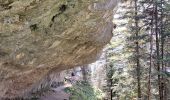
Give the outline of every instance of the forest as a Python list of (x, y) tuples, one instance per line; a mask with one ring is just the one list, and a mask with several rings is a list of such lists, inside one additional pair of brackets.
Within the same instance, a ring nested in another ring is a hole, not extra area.
[(108, 80), (111, 93), (111, 100), (170, 100), (170, 87), (169, 83), (170, 75), (170, 0), (135, 0), (127, 3), (118, 7), (118, 11), (117, 11), (113, 22), (118, 23), (117, 27), (113, 33), (114, 35), (106, 53), (107, 53), (107, 57), (108, 65), (107, 63), (108, 71), (108, 78), (111, 80)]

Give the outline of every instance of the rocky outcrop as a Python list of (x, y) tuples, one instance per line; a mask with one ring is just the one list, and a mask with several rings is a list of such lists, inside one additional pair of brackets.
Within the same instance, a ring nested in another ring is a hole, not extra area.
[(44, 80), (44, 77), (49, 81), (50, 74), (59, 72), (62, 70), (71, 68), (76, 66), (90, 63), (96, 60), (100, 54), (103, 48), (110, 40), (112, 36), (112, 30), (113, 26), (112, 21), (113, 8), (117, 5), (118, 0), (0, 0), (0, 97), (11, 97), (20, 96), (31, 91), (33, 87), (40, 83)]

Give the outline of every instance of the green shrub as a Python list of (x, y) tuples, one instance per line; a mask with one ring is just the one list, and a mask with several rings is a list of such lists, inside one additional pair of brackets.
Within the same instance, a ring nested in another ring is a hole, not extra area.
[(103, 95), (102, 91), (91, 86), (89, 83), (85, 82), (78, 82), (74, 85), (73, 86), (73, 87), (66, 88), (65, 90), (66, 92), (71, 94), (70, 100), (102, 100), (103, 96)]

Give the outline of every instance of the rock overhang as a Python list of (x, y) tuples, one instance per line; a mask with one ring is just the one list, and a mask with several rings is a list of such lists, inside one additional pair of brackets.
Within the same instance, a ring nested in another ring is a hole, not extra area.
[(112, 32), (113, 26), (112, 21), (113, 9), (119, 1), (117, 0), (95, 0), (97, 1), (89, 0), (84, 1), (82, 0), (18, 0), (1, 0), (0, 3), (0, 70), (1, 68), (0, 75), (1, 84), (0, 91), (0, 97), (5, 96), (17, 96), (26, 92), (32, 88), (34, 83), (35, 84), (52, 70), (57, 69), (56, 72), (77, 66), (90, 63), (96, 60), (102, 51), (103, 47), (109, 42), (112, 36)]

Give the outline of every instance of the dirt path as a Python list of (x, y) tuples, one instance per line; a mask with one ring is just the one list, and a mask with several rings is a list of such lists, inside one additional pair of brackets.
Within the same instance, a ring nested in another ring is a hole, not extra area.
[(67, 87), (71, 87), (73, 85), (69, 84), (64, 84), (66, 85), (55, 88), (51, 89), (54, 91), (51, 91), (44, 96), (39, 99), (40, 100), (69, 100), (70, 94), (69, 94), (65, 92), (64, 93), (64, 89)]
[(54, 92), (40, 98), (39, 100), (69, 100), (70, 95), (62, 91), (56, 91), (58, 92)]

